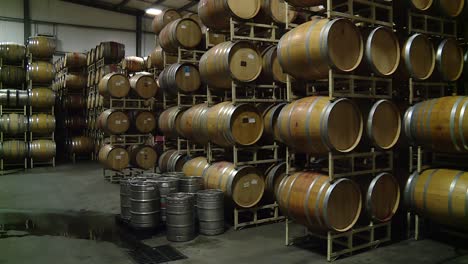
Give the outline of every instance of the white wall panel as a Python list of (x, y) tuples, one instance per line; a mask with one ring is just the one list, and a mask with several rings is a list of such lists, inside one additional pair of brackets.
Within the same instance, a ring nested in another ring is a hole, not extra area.
[(142, 50), (142, 56), (147, 56), (154, 50), (156, 43), (155, 38), (155, 34), (143, 34), (142, 39), (142, 47), (141, 52)]
[(21, 0), (0, 0), (0, 16), (12, 17), (17, 18), (23, 18), (23, 1)]
[(6, 21), (0, 21), (0, 42), (9, 42), (24, 43), (24, 27), (23, 23)]

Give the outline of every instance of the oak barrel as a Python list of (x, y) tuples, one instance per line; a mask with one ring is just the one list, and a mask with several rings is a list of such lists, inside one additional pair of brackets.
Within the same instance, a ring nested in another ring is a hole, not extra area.
[(105, 96), (109, 96), (117, 98), (122, 98), (128, 95), (130, 91), (130, 83), (128, 79), (125, 75), (118, 73), (109, 73), (102, 78), (99, 83), (98, 87), (100, 95)]
[(412, 78), (419, 80), (425, 80), (429, 78), (432, 74), (435, 68), (435, 51), (433, 46), (431, 42), (428, 37), (422, 34), (418, 33), (409, 37), (407, 41), (403, 44), (402, 51), (402, 65), (405, 70), (407, 75)]
[(87, 63), (86, 59), (86, 55), (84, 53), (72, 52), (71, 53), (67, 53), (65, 54), (64, 59), (63, 66), (69, 69), (77, 69), (86, 67)]
[(176, 106), (167, 109), (160, 114), (158, 120), (158, 127), (162, 134), (167, 137), (172, 138), (177, 138), (179, 134), (180, 129), (179, 125), (181, 116), (182, 116), (183, 110), (179, 109), (180, 108)]
[(400, 62), (401, 54), (399, 41), (394, 32), (388, 28), (383, 26), (381, 26), (374, 29), (368, 34), (366, 34), (365, 47), (365, 58), (362, 63), (364, 63), (376, 74), (384, 77), (389, 76), (396, 72)]
[(93, 152), (94, 150), (94, 142), (92, 138), (84, 136), (79, 136), (77, 137), (73, 137), (70, 142), (69, 145), (69, 151), (72, 153), (80, 155), (89, 154)]
[(141, 72), (145, 70), (146, 66), (143, 58), (142, 57), (132, 56), (128, 56), (123, 59), (122, 60), (121, 65), (123, 70), (127, 70), (129, 72), (133, 73), (137, 72)]
[(386, 222), (391, 220), (391, 219), (398, 209), (400, 200), (400, 190), (399, 183), (391, 173), (382, 173), (369, 180), (362, 181), (360, 184), (363, 197), (364, 210), (368, 218), (376, 222)]
[(183, 167), (188, 158), (184, 153), (179, 152), (176, 150), (169, 150), (160, 155), (160, 156), (158, 160), (158, 165), (159, 169), (162, 173), (167, 172), (182, 172)]
[(26, 47), (23, 45), (18, 43), (8, 42), (0, 42), (0, 57), (2, 60), (4, 65), (10, 63), (14, 64), (21, 63), (25, 58)]
[(19, 87), (25, 82), (26, 78), (26, 74), (25, 70), (21, 67), (16, 66), (12, 66), (2, 65), (4, 66), (0, 66), (0, 81), (3, 85), (4, 86), (15, 87)]
[(204, 180), (204, 185), (205, 189), (219, 189), (223, 191), (226, 198), (239, 207), (248, 208), (255, 206), (262, 198), (264, 191), (264, 181), (260, 173), (253, 167), (248, 166), (236, 168), (235, 165), (229, 162), (219, 162), (213, 164), (205, 170), (202, 176)]
[(278, 118), (281, 111), (286, 105), (286, 103), (280, 103), (278, 104), (270, 105), (266, 107), (264, 106), (262, 113), (263, 120), (264, 126), (263, 139), (269, 142), (275, 141), (279, 141), (279, 128), (277, 125)]
[(181, 15), (174, 9), (169, 8), (164, 10), (159, 14), (155, 16), (152, 22), (152, 26), (153, 32), (157, 35), (161, 32), (166, 25), (175, 20), (181, 18)]
[(362, 206), (362, 201), (361, 192), (358, 185), (349, 179), (340, 179), (331, 183), (328, 176), (308, 171), (302, 172), (298, 172), (282, 180), (278, 188), (276, 195), (279, 207), (284, 214), (302, 224), (313, 230), (320, 231), (330, 231), (343, 232), (347, 231), (353, 227), (359, 218)]
[(3, 133), (11, 135), (15, 135), (19, 134), (24, 133), (29, 130), (28, 129), (28, 120), (26, 115), (20, 114), (10, 113), (12, 114), (3, 114), (0, 118), (0, 131)]
[(130, 158), (130, 164), (135, 167), (145, 170), (148, 170), (155, 167), (157, 162), (157, 154), (155, 150), (151, 146), (147, 145), (134, 145), (130, 147), (129, 146), (128, 150)]
[(331, 102), (328, 97), (313, 96), (304, 98), (293, 102), (285, 106), (279, 114), (277, 121), (279, 140), (298, 152), (305, 153), (324, 154), (330, 151), (345, 152), (350, 152), (359, 144), (363, 130), (363, 123), (362, 116), (358, 108), (353, 102), (348, 99), (340, 99)]
[(147, 68), (150, 69), (154, 68), (159, 69), (163, 69), (165, 68), (165, 64), (170, 65), (176, 63), (178, 59), (177, 56), (169, 54), (164, 52), (162, 48), (158, 45), (152, 52), (149, 56), (147, 64)]
[(415, 10), (423, 12), (429, 10), (434, 4), (434, 0), (409, 0), (409, 1), (411, 4), (412, 8), (416, 9)]
[(33, 62), (29, 64), (28, 63), (27, 70), (29, 77), (29, 79), (35, 84), (49, 84), (53, 81), (55, 77), (55, 73), (53, 65), (49, 62), (37, 61), (38, 62)]
[(129, 81), (130, 82), (130, 86), (133, 92), (141, 98), (145, 99), (149, 99), (153, 97), (157, 94), (158, 88), (158, 87), (155, 80), (151, 74), (147, 73), (139, 73), (131, 77)]
[(323, 5), (327, 2), (324, 0), (286, 0), (284, 1), (291, 5), (297, 7), (309, 7)]
[(43, 59), (47, 59), (52, 58), (53, 55), (56, 49), (56, 40), (53, 38), (42, 36), (37, 36), (33, 37), (29, 37), (27, 41), (27, 51), (32, 54), (33, 58)]
[(202, 34), (201, 29), (197, 22), (189, 18), (181, 18), (171, 22), (165, 26), (162, 30), (159, 35), (159, 43), (162, 48), (165, 52), (172, 53), (174, 54), (178, 52), (178, 48), (189, 49), (193, 49), (197, 47), (201, 42), (202, 38)]
[(107, 144), (102, 146), (99, 151), (98, 158), (101, 164), (107, 169), (115, 170), (120, 171), (128, 167), (129, 163), (129, 155), (126, 149), (122, 147), (118, 146), (112, 145)]
[(125, 45), (117, 42), (109, 41), (111, 42), (101, 42), (96, 51), (98, 59), (102, 59), (103, 58), (108, 61), (115, 62), (120, 62), (125, 56)]
[(29, 157), (33, 159), (35, 162), (40, 161), (49, 161), (56, 156), (56, 143), (52, 140), (34, 140), (29, 143)]
[(31, 106), (35, 108), (48, 108), (54, 106), (55, 102), (56, 95), (54, 91), (49, 88), (33, 88), (33, 89), (29, 91), (29, 95), (31, 103)]
[(281, 38), (278, 44), (278, 57), (280, 64), (285, 72), (298, 79), (311, 80), (328, 78), (329, 70), (331, 68), (344, 72), (350, 72), (356, 69), (359, 65), (363, 57), (363, 42), (361, 34), (357, 27), (349, 19), (339, 18), (331, 20), (324, 18), (315, 18), (313, 20), (300, 25), (287, 33)]
[(388, 100), (383, 99), (378, 101), (371, 107), (369, 112), (367, 116), (366, 125), (366, 134), (374, 146), (383, 149), (390, 149), (396, 145), (399, 139), (401, 131), (402, 125), (400, 113), (398, 108), (393, 102)]
[(4, 106), (13, 107), (20, 107), (30, 105), (30, 96), (27, 90), (5, 89), (0, 89), (0, 104)]
[(41, 113), (39, 114), (34, 114), (29, 117), (29, 131), (33, 133), (42, 134), (49, 134), (55, 132), (56, 122), (55, 116), (47, 114), (43, 114)]
[(248, 104), (239, 104), (235, 105), (231, 102), (228, 101), (214, 105), (207, 112), (207, 128), (210, 141), (220, 146), (227, 147), (235, 145), (239, 145), (246, 146), (255, 144), (262, 136), (264, 129), (263, 118), (255, 106)]
[(98, 127), (106, 133), (112, 135), (116, 135), (125, 133), (129, 129), (130, 123), (129, 118), (126, 113), (119, 110), (113, 109), (108, 109), (100, 114), (98, 118)]
[(19, 161), (27, 157), (28, 151), (27, 143), (23, 141), (15, 140), (11, 140), (7, 141), (4, 141), (0, 143), (0, 157), (3, 159), (10, 161)]
[(281, 66), (277, 57), (277, 46), (268, 46), (261, 54), (263, 62), (262, 65), (262, 69), (261, 80), (269, 84), (275, 82), (286, 83), (287, 79), (287, 74), (283, 70)]
[(67, 73), (65, 76), (65, 83), (64, 87), (68, 89), (70, 91), (80, 91), (80, 92), (86, 89), (87, 83), (87, 75), (83, 74), (75, 73)]
[(177, 96), (178, 92), (185, 94), (189, 94), (195, 92), (200, 89), (201, 85), (200, 73), (195, 65), (188, 63), (177, 63), (169, 66), (164, 69), (159, 76), (159, 84), (162, 90), (163, 90), (172, 96)]
[(430, 169), (420, 173), (416, 172), (408, 179), (404, 192), (404, 197), (407, 207), (419, 215), (437, 222), (463, 229), (468, 229), (468, 223), (466, 220), (468, 217), (468, 173), (463, 171), (444, 169)]
[(437, 49), (436, 56), (436, 68), (438, 73), (444, 81), (452, 82), (458, 80), (461, 76), (463, 72), (464, 60), (464, 56), (463, 51), (459, 44), (457, 40), (450, 38), (448, 39), (444, 39), (439, 45)]
[(437, 5), (437, 9), (444, 15), (448, 17), (453, 18), (458, 17), (463, 11), (467, 3), (464, 2), (467, 0), (438, 0), (436, 1)]
[(265, 192), (264, 197), (268, 202), (272, 202), (276, 201), (275, 196), (281, 182), (286, 176), (287, 178), (286, 163), (284, 162), (280, 162), (282, 163), (275, 164), (266, 170), (264, 174), (265, 174)]
[[(285, 24), (286, 22), (290, 23), (294, 21), (297, 16), (297, 12), (293, 9), (289, 8), (287, 12), (285, 8), (288, 8), (285, 3), (285, 0), (261, 0), (261, 7), (260, 11), (255, 18), (255, 21), (262, 23), (269, 24), (272, 22), (281, 24)], [(285, 13), (288, 12), (288, 15)]]
[(65, 120), (65, 126), (66, 128), (71, 130), (72, 131), (81, 131), (87, 127), (87, 122), (84, 116), (68, 116)]
[(150, 111), (132, 111), (130, 112), (129, 113), (129, 117), (131, 125), (133, 130), (136, 131), (141, 134), (145, 134), (150, 133), (156, 129), (156, 119), (154, 113)]
[(182, 171), (186, 177), (194, 176), (199, 176), (201, 177), (206, 169), (210, 166), (206, 158), (207, 157), (196, 157), (185, 162), (183, 166)]
[(251, 42), (239, 41), (237, 42), (225, 42), (217, 45), (209, 50), (201, 57), (199, 65), (200, 74), (203, 81), (206, 84), (211, 88), (226, 89), (231, 89), (233, 81), (245, 83), (255, 81), (261, 73), (262, 67), (262, 59)]
[(252, 19), (259, 13), (261, 6), (261, 0), (200, 0), (198, 6), (198, 14), (203, 24), (210, 28), (214, 29), (219, 30), (229, 29), (230, 25), (230, 18), (238, 20), (248, 20)]
[(404, 123), (405, 134), (412, 143), (435, 151), (453, 153), (463, 153), (468, 152), (468, 115), (467, 111), (468, 103), (468, 97), (462, 96), (449, 96), (430, 100), (419, 103), (409, 108), (405, 114)]
[(121, 73), (121, 67), (117, 64), (109, 64), (102, 67), (101, 67), (91, 74), (90, 77), (91, 82), (94, 82), (95, 84), (99, 84), (99, 83), (107, 74), (114, 73)]
[(196, 105), (186, 110), (181, 116), (179, 122), (179, 131), (181, 136), (189, 140), (202, 144), (208, 143), (209, 139), (207, 128), (207, 113), (209, 108), (206, 103)]
[(84, 109), (86, 106), (86, 100), (82, 95), (74, 94), (68, 94), (64, 99), (64, 108), (75, 110), (77, 110)]

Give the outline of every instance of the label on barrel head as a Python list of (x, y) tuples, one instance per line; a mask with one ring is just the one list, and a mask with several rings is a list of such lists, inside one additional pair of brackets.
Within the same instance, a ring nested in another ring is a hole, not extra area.
[(117, 160), (121, 160), (122, 158), (123, 157), (119, 155), (114, 158)]
[(255, 58), (253, 54), (249, 54), (248, 57), (249, 59), (253, 60)]
[(121, 121), (120, 120), (117, 120), (116, 119), (115, 124), (120, 125), (121, 123)]
[(250, 187), (250, 183), (249, 182), (245, 182), (243, 185), (243, 188), (249, 188)]
[(164, 187), (169, 187), (169, 184), (167, 183), (162, 183), (161, 186)]
[(182, 30), (183, 29), (184, 29), (188, 28), (184, 25), (181, 25)]
[(249, 123), (252, 123), (250, 124), (255, 123), (256, 123), (256, 119), (254, 118), (250, 118), (248, 119)]
[(251, 181), (252, 186), (253, 185), (255, 185), (259, 182), (258, 181), (254, 179), (254, 180)]

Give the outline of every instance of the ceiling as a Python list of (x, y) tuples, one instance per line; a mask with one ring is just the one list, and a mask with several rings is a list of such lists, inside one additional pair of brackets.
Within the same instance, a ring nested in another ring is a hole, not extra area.
[(199, 0), (61, 0), (67, 2), (84, 5), (107, 10), (112, 11), (133, 15), (144, 15), (147, 8), (153, 7), (161, 9), (170, 8), (176, 9), (180, 12), (188, 12), (197, 13), (197, 5)]

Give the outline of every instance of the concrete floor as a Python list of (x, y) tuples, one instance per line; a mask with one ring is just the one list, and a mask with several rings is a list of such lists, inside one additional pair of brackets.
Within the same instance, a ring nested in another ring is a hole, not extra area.
[[(43, 229), (41, 233), (18, 231), (9, 231), (2, 234), (0, 225), (0, 264), (58, 263), (67, 264), (109, 263), (116, 264), (129, 264), (133, 263), (124, 250), (114, 243), (97, 240), (78, 239), (67, 230), (82, 228), (86, 232), (88, 225), (109, 227), (113, 221), (113, 215), (119, 212), (119, 186), (104, 181), (99, 166), (93, 162), (77, 165), (66, 165), (55, 168), (39, 168), (29, 172), (0, 176), (0, 224), (25, 223), (24, 219), (34, 219), (35, 223)], [(195, 240), (185, 243), (171, 244), (189, 258), (172, 263), (327, 263), (322, 250), (313, 247), (284, 246), (284, 222), (237, 231), (229, 230), (223, 235), (215, 237), (198, 236)], [(337, 263), (468, 263), (468, 252), (433, 240), (406, 241), (384, 246), (349, 257), (338, 259)], [(143, 241), (146, 245), (153, 246), (168, 244), (164, 236), (160, 235)]]

